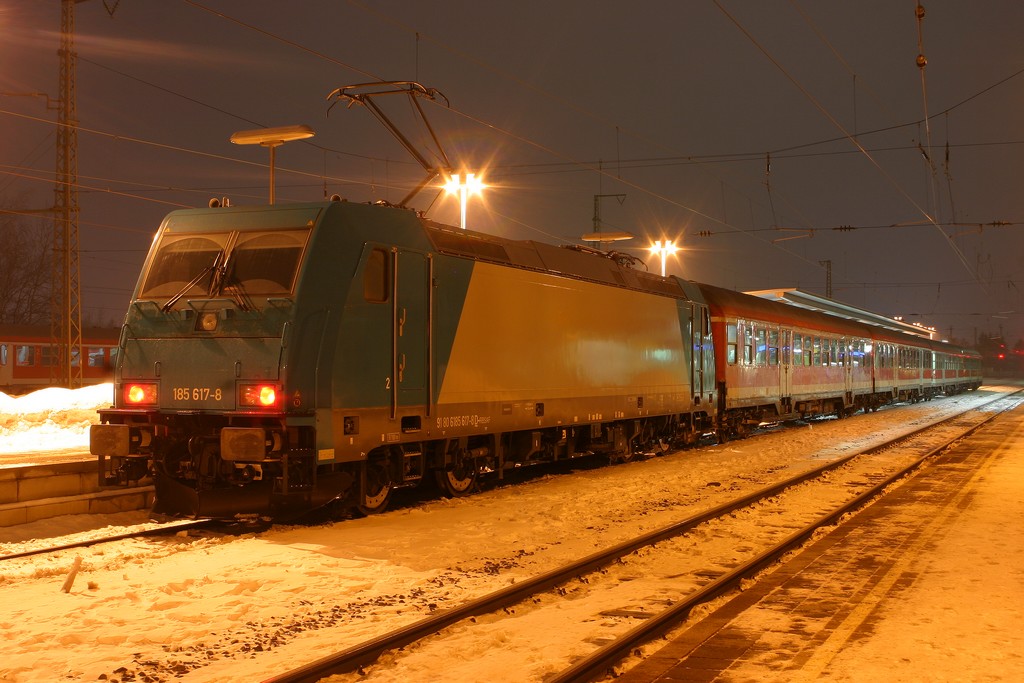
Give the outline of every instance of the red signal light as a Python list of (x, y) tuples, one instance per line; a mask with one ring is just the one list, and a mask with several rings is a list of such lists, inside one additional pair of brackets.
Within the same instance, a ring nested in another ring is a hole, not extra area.
[(267, 408), (271, 408), (276, 407), (279, 389), (278, 385), (270, 384), (245, 384), (239, 386), (239, 405), (244, 406)]
[(158, 397), (158, 385), (155, 383), (141, 382), (125, 384), (124, 386), (123, 397), (126, 404), (131, 406), (150, 405), (156, 405)]

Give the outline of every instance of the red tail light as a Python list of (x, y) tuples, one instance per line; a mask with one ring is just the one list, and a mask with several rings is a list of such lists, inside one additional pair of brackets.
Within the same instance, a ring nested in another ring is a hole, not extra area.
[(239, 386), (239, 406), (245, 406), (263, 408), (271, 408), (276, 407), (278, 403), (279, 387), (273, 384), (244, 384)]
[(129, 406), (139, 406), (156, 405), (158, 398), (158, 385), (155, 383), (143, 382), (125, 383), (123, 393), (124, 403)]

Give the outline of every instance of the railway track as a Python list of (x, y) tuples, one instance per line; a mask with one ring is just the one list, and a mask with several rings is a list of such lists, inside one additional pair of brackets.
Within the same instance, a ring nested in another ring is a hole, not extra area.
[[(266, 680), (275, 683), (299, 683), (351, 672), (363, 672), (384, 655), (405, 648), (403, 655), (388, 654), (390, 666), (401, 666), (401, 660), (415, 657), (418, 648), (446, 647), (444, 629), (470, 629), (478, 622), (500, 620), (509, 631), (511, 619), (535, 620), (540, 610), (562, 610), (567, 600), (599, 606), (587, 636), (577, 624), (566, 624), (567, 637), (599, 644), (561, 672), (544, 678), (548, 681), (585, 681), (602, 675), (637, 647), (682, 623), (696, 607), (731, 591), (841, 517), (868, 504), (890, 486), (924, 465), (933, 456), (1003, 411), (1020, 404), (1017, 392), (870, 448), (852, 454), (656, 530), (460, 605)], [(641, 586), (650, 598), (637, 605), (619, 589), (628, 583), (630, 596)], [(984, 407), (993, 413), (982, 421), (976, 416)], [(936, 445), (934, 431), (947, 432)], [(578, 623), (579, 611), (565, 610)]]
[(135, 538), (142, 538), (162, 535), (200, 528), (207, 528), (214, 524), (214, 520), (204, 519), (165, 522), (155, 525), (147, 525), (143, 528), (130, 530), (96, 537), (92, 537), (48, 546), (28, 549), (4, 554), (0, 554), (0, 562), (57, 552), (65, 550), (86, 547)]

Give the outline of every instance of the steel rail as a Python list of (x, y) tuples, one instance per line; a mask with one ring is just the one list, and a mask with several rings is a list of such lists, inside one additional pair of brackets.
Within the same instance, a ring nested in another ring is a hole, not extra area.
[[(633, 652), (635, 648), (661, 636), (684, 621), (695, 607), (718, 597), (739, 586), (741, 581), (750, 578), (805, 542), (819, 529), (833, 525), (844, 515), (860, 510), (865, 504), (883, 493), (885, 489), (922, 467), (926, 462), (958, 441), (970, 435), (1006, 411), (1016, 407), (1019, 403), (994, 413), (972, 427), (932, 449), (904, 468), (783, 540), (776, 545), (720, 577), (682, 601), (663, 611), (554, 676), (545, 679), (545, 683), (583, 683), (608, 673), (610, 668)], [(1001, 400), (1017, 395), (1018, 391), (995, 400)]]
[[(385, 652), (403, 647), (436, 633), (442, 629), (471, 617), (496, 611), (561, 584), (576, 577), (599, 569), (638, 549), (682, 534), (705, 522), (725, 515), (840, 467), (855, 458), (883, 450), (917, 435), (1014, 395), (1020, 391), (997, 398), (956, 415), (923, 426), (882, 443), (843, 457), (669, 525), (592, 554), (577, 561), (443, 611), (284, 673), (265, 679), (263, 683), (313, 683), (325, 677), (354, 671), (377, 660)], [(721, 591), (728, 590), (728, 578), (741, 571), (745, 577), (750, 570), (746, 565), (708, 585), (701, 593), (721, 585)], [(822, 524), (820, 519), (811, 531), (802, 531), (783, 542), (789, 546), (797, 544)], [(946, 447), (948, 443), (930, 452), (895, 476), (894, 480), (906, 475), (933, 453)], [(872, 497), (888, 483), (872, 488), (870, 495), (858, 496), (855, 501)], [(622, 656), (616, 652), (600, 659), (616, 662)], [(663, 622), (661, 617), (645, 621), (647, 627)], [(770, 564), (774, 559), (756, 558), (752, 563)], [(950, 443), (972, 432), (977, 426), (953, 438)], [(826, 514), (827, 519), (835, 519), (846, 512)], [(580, 677), (564, 680), (586, 680)], [(613, 648), (612, 644), (598, 652)], [(702, 602), (712, 598), (705, 597), (697, 602)], [(624, 646), (627, 655), (631, 646)], [(608, 666), (599, 662), (597, 668)], [(684, 609), (687, 615), (692, 605)]]
[(0, 561), (10, 560), (61, 551), (70, 549), (86, 547), (114, 541), (151, 536), (155, 536), (165, 533), (209, 526), (215, 523), (215, 520), (207, 519), (199, 519), (186, 521), (172, 522), (149, 529), (138, 531), (131, 531), (57, 545), (0, 555)]

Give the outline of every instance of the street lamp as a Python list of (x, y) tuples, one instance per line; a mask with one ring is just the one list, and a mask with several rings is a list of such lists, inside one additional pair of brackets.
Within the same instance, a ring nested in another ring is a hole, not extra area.
[(296, 125), (241, 131), (232, 134), (230, 141), (235, 144), (257, 144), (270, 149), (270, 157), (269, 204), (273, 205), (275, 201), (275, 148), (286, 142), (314, 137), (315, 133), (308, 125)]
[(673, 242), (666, 239), (664, 243), (660, 240), (656, 241), (653, 246), (649, 247), (651, 252), (660, 256), (661, 260), (661, 273), (662, 277), (666, 277), (666, 262), (668, 254), (673, 254), (680, 249)]
[(464, 230), (466, 229), (466, 210), (468, 197), (472, 195), (481, 193), (485, 185), (472, 173), (467, 173), (464, 182), (461, 178), (460, 174), (457, 173), (452, 175), (449, 181), (445, 184), (444, 189), (451, 194), (458, 194), (460, 199), (461, 217), (460, 227)]

